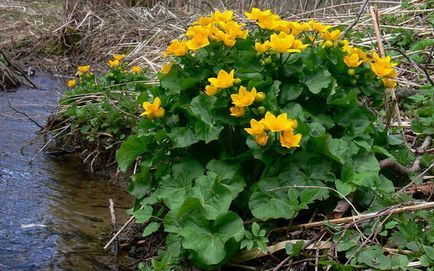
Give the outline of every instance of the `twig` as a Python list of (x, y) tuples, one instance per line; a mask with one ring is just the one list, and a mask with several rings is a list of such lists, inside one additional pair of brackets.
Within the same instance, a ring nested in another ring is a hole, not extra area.
[(107, 249), (110, 245), (118, 236), (126, 227), (126, 226), (134, 220), (134, 216), (133, 216), (131, 217), (129, 218), (131, 219), (128, 219), (115, 235), (110, 239), (104, 247), (103, 249)]
[(423, 72), (425, 76), (432, 86), (434, 86), (434, 82), (431, 78), (431, 77), (428, 72), (426, 68), (422, 67), (422, 66), (411, 59), (401, 50), (398, 48), (389, 48), (398, 52), (411, 63), (414, 67), (419, 69)]
[[(116, 230), (116, 227), (117, 225), (115, 211), (114, 207), (114, 203), (112, 199), (110, 197), (109, 202), (109, 208), (111, 217), (112, 231), (113, 232), (117, 231)], [(116, 239), (115, 252), (117, 255), (118, 247), (118, 243)]]
[(18, 113), (24, 116), (28, 119), (33, 123), (39, 127), (39, 128), (43, 129), (43, 126), (42, 126), (28, 115), (24, 112), (22, 112), (17, 109), (13, 107), (9, 100), (8, 101), (8, 105), (11, 109), (17, 113)]
[(330, 223), (337, 224), (355, 223), (359, 223), (368, 220), (382, 216), (390, 214), (395, 214), (414, 211), (430, 209), (434, 209), (434, 202), (425, 202), (423, 203), (409, 206), (388, 208), (387, 209), (376, 212), (341, 218), (314, 222), (295, 225), (286, 227), (278, 228), (272, 230), (275, 232), (291, 230), (304, 229), (314, 228), (323, 226)]
[(358, 22), (366, 7), (370, 0), (364, 0), (364, 2), (358, 13), (356, 18), (355, 19), (342, 33), (342, 34), (341, 38), (344, 39), (348, 33)]

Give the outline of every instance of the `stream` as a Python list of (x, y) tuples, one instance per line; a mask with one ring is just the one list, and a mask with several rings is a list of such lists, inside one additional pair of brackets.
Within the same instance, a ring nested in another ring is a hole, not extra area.
[(126, 209), (132, 205), (132, 200), (129, 195), (103, 178), (85, 172), (79, 161), (69, 156), (52, 157), (42, 152), (36, 155), (45, 142), (41, 138), (33, 144), (29, 144), (36, 138), (36, 132), (40, 129), (29, 117), (42, 126), (50, 114), (55, 108), (64, 85), (64, 81), (48, 76), (39, 76), (31, 78), (40, 89), (20, 88), (15, 92), (0, 92), (0, 270), (120, 270), (122, 266), (133, 262), (126, 256), (115, 256), (112, 252), (102, 250), (111, 232), (109, 205), (109, 198), (113, 199), (118, 221), (126, 221)]

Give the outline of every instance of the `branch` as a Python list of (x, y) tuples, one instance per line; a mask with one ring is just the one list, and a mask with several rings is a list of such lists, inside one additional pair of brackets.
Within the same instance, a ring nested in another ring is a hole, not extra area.
[(341, 39), (344, 39), (348, 33), (358, 22), (366, 7), (369, 2), (369, 0), (365, 0), (355, 19), (342, 33)]
[(391, 158), (389, 158), (379, 161), (381, 170), (382, 169), (384, 169), (388, 168), (394, 171), (398, 174), (408, 176), (410, 174), (420, 171), (420, 166), (422, 158), (422, 156), (426, 151), (426, 149), (430, 146), (432, 138), (429, 136), (427, 136), (422, 144), (416, 151), (417, 156), (411, 167), (405, 167), (395, 160)]
[(319, 221), (315, 222), (301, 224), (285, 227), (277, 228), (272, 231), (274, 232), (278, 232), (291, 230), (304, 229), (314, 228), (326, 225), (331, 223), (336, 224), (359, 223), (379, 217), (391, 214), (396, 214), (400, 213), (416, 211), (421, 210), (434, 209), (434, 202), (424, 202), (424, 203), (408, 206), (403, 207), (399, 207), (400, 205), (389, 208), (384, 209), (377, 212), (370, 213), (347, 217), (335, 219)]

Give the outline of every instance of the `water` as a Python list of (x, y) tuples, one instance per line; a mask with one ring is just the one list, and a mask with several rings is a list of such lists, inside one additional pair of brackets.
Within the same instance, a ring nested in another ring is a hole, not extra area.
[(79, 162), (71, 157), (54, 158), (42, 153), (35, 158), (32, 164), (27, 163), (32, 159), (43, 144), (42, 140), (34, 144), (28, 145), (34, 139), (39, 127), (22, 114), (15, 112), (10, 106), (28, 115), (42, 126), (49, 114), (55, 109), (60, 93), (56, 90), (60, 84), (55, 79), (48, 77), (38, 77), (33, 80), (42, 89), (36, 90), (21, 87), (17, 92), (8, 93), (0, 92), (0, 270), (120, 270), (122, 266), (132, 262), (127, 257), (115, 256), (110, 252), (106, 252), (102, 248), (107, 240), (111, 230), (109, 208), (109, 197), (114, 200), (119, 221), (126, 221), (125, 209), (132, 205), (129, 195), (112, 185), (105, 179), (94, 176), (83, 171)]

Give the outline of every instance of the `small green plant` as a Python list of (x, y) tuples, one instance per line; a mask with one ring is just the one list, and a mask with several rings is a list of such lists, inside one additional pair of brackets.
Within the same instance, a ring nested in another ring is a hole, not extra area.
[(412, 119), (411, 127), (413, 131), (426, 135), (434, 135), (434, 87), (430, 86), (422, 88), (418, 94), (408, 97), (409, 102), (407, 105), (407, 112), (410, 112)]
[(267, 252), (267, 247), (268, 239), (266, 236), (266, 231), (265, 229), (261, 229), (259, 225), (255, 222), (254, 222), (251, 227), (251, 231), (246, 230), (245, 232), (245, 236), (244, 240), (241, 241), (241, 244), (240, 249), (245, 249), (249, 250), (253, 248), (257, 248), (264, 252)]

